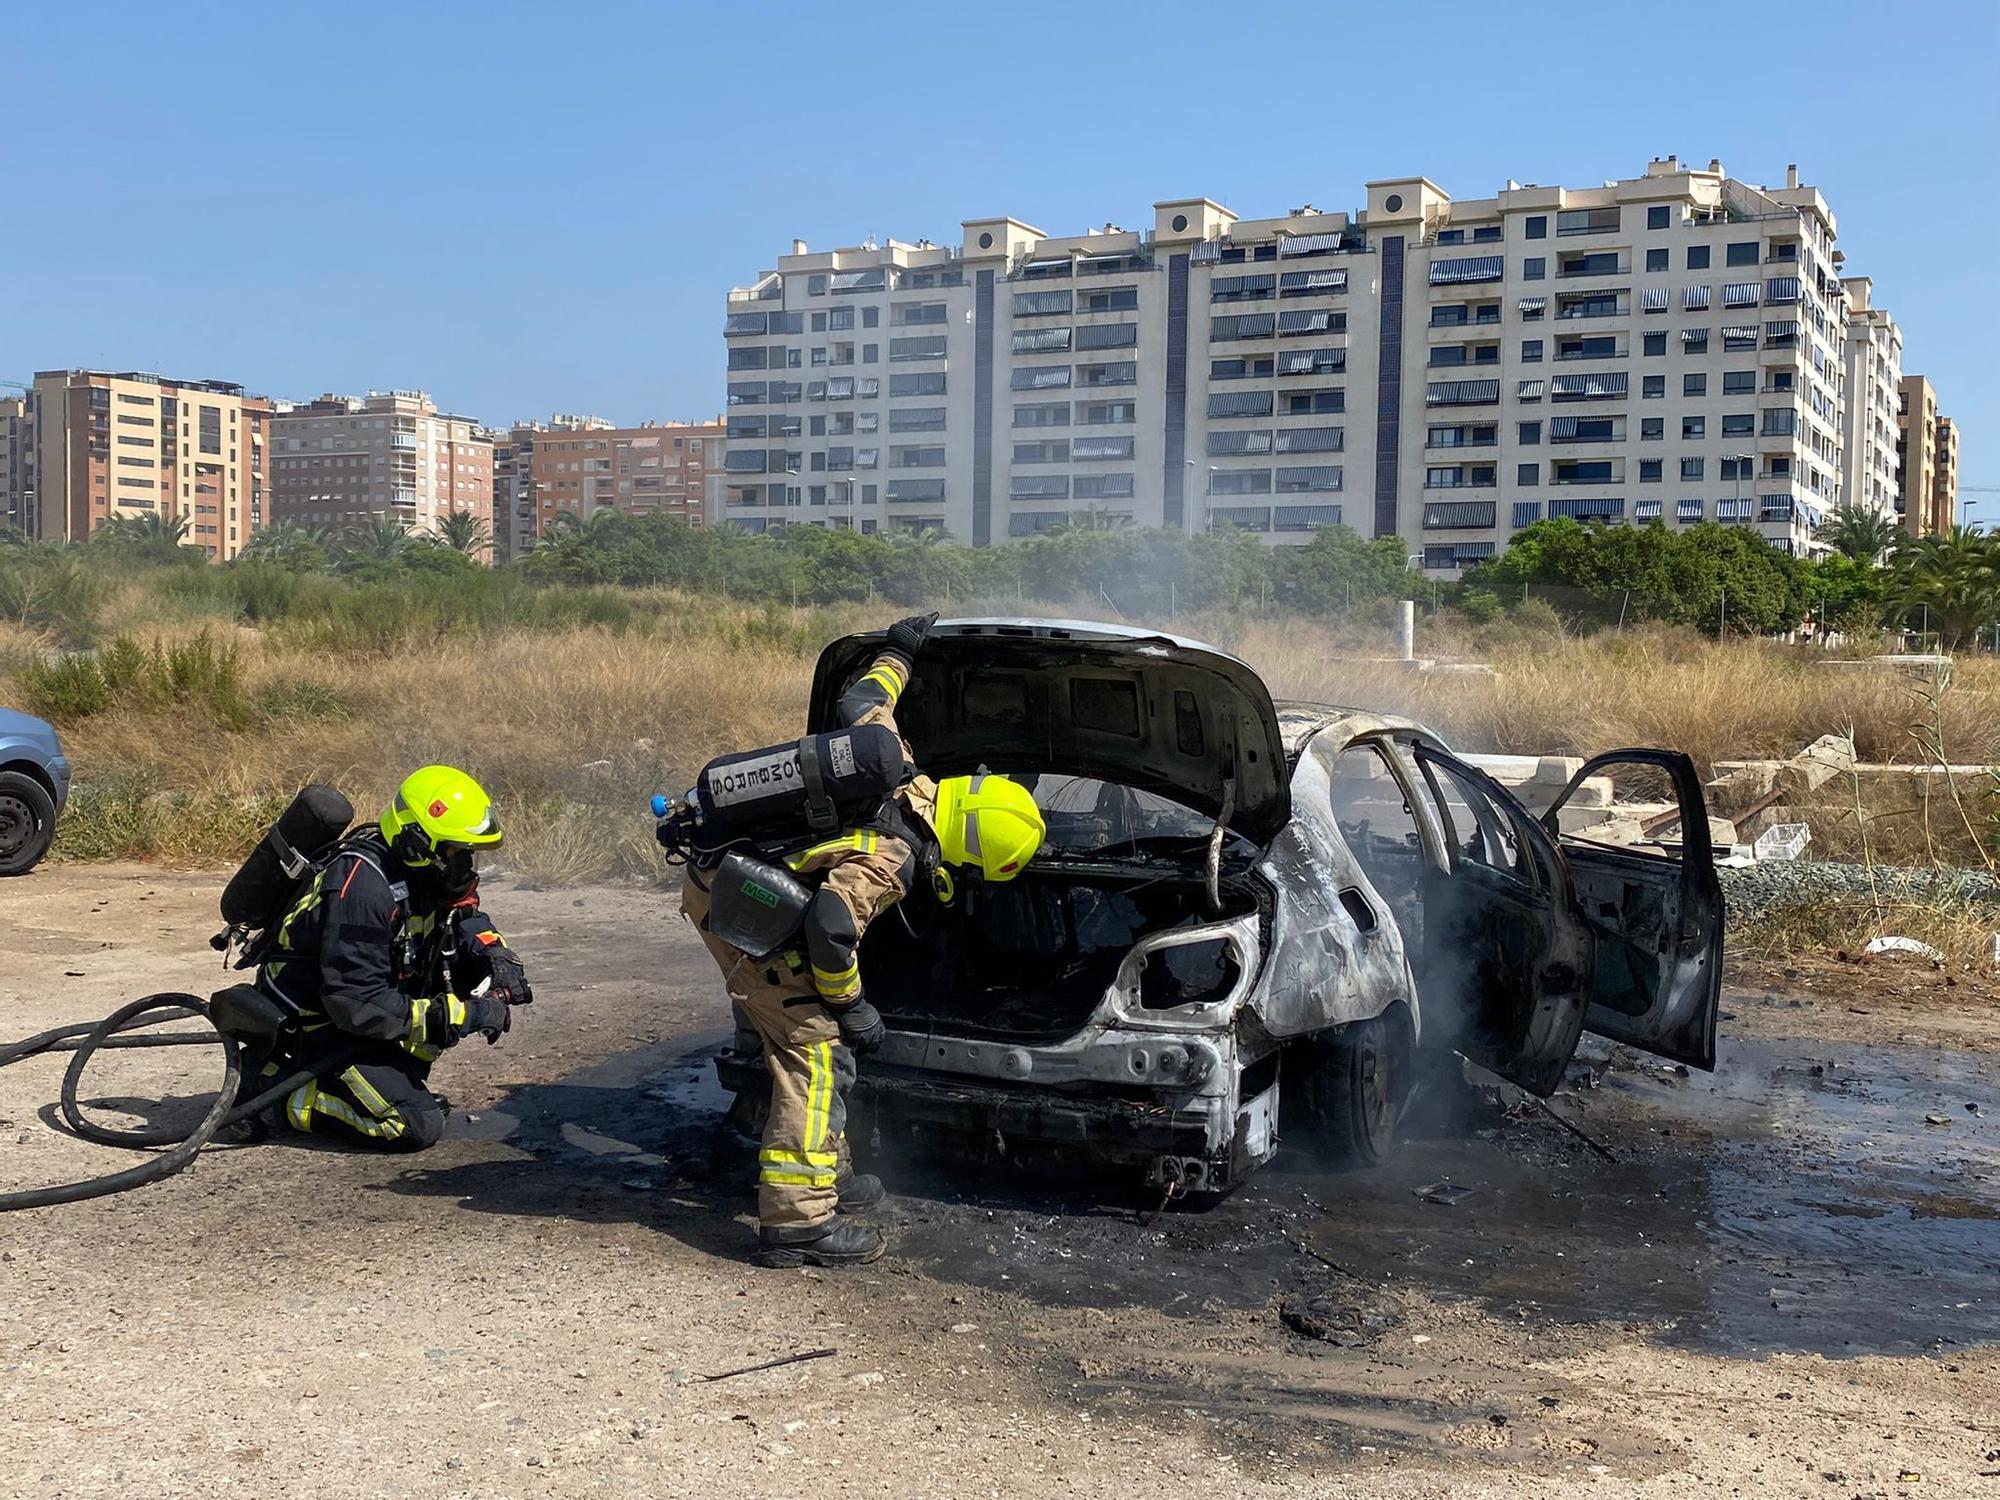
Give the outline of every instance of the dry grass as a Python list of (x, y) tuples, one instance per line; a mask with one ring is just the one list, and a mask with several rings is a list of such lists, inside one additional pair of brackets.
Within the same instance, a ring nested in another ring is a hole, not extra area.
[[(457, 635), (390, 652), (330, 652), (300, 634), (233, 626), (252, 718), (232, 727), (203, 712), (128, 704), (59, 726), (86, 787), (57, 847), (65, 858), (137, 853), (171, 861), (229, 858), (248, 843), (271, 804), (309, 779), (330, 780), (371, 811), (409, 767), (433, 760), (463, 765), (495, 788), (510, 828), (507, 862), (550, 882), (657, 871), (644, 802), (653, 791), (680, 789), (712, 754), (795, 735), (803, 719), (813, 657), (825, 638), (881, 619), (886, 612), (771, 612), (658, 595), (639, 630), (580, 629)], [(1927, 712), (1896, 674), (1820, 667), (1815, 653), (1652, 630), (1569, 638), (1554, 624), (1507, 627), (1447, 643), (1491, 661), (1497, 677), (1410, 673), (1386, 657), (1385, 640), (1312, 621), (1219, 617), (1153, 622), (1236, 649), (1265, 674), (1277, 696), (1345, 703), (1422, 718), (1464, 749), (1584, 754), (1631, 744), (1678, 746), (1705, 766), (1718, 759), (1789, 756), (1818, 736), (1853, 726), (1863, 758), (1910, 762), (1927, 757), (1910, 730)], [(1908, 791), (1872, 793), (1870, 837), (1878, 854), (1980, 863), (1958, 811), (1914, 804)], [(2000, 666), (1967, 659), (1936, 707), (1937, 733), (1952, 760), (1984, 764), (2000, 756)], [(1804, 812), (1826, 853), (1859, 849), (1851, 792), (1830, 787), (1824, 804)], [(13, 668), (49, 643), (17, 628), (0, 627), (0, 702), (20, 699)], [(213, 618), (124, 620), (145, 641), (219, 629)], [(1981, 833), (2000, 806), (1984, 783), (1965, 790)]]

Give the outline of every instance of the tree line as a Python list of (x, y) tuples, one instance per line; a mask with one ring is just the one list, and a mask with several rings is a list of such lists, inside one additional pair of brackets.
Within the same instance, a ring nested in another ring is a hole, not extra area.
[[(1062, 604), (1096, 617), (1155, 617), (1205, 609), (1379, 617), (1387, 601), (1408, 598), (1490, 620), (1537, 598), (1582, 629), (1651, 620), (1740, 636), (1907, 626), (1955, 646), (2000, 623), (2000, 542), (1972, 530), (1912, 539), (1885, 516), (1836, 509), (1818, 533), (1830, 550), (1810, 560), (1776, 550), (1752, 529), (1718, 524), (1615, 526), (1546, 519), (1516, 533), (1505, 551), (1442, 586), (1419, 571), (1401, 537), (1365, 539), (1345, 526), (1324, 527), (1299, 544), (1273, 547), (1242, 531), (1197, 533), (1109, 525), (1094, 515), (1003, 546), (968, 548), (936, 530), (875, 533), (801, 526), (766, 534), (691, 525), (675, 517), (601, 510), (585, 521), (562, 519), (526, 553), (492, 570), (482, 566), (493, 547), (482, 518), (454, 513), (428, 534), (380, 515), (333, 532), (282, 521), (257, 531), (240, 557), (222, 568), (253, 618), (258, 597), (277, 597), (277, 575), (377, 586), (412, 578), (471, 581), (478, 574), (525, 589), (664, 587), (764, 604), (804, 606), (880, 600), (893, 605), (992, 607)], [(150, 515), (108, 522), (84, 548), (17, 545), (0, 549), (0, 618), (32, 619), (36, 601), (91, 587), (91, 575), (123, 566), (195, 566), (205, 557), (186, 543), (186, 523)]]

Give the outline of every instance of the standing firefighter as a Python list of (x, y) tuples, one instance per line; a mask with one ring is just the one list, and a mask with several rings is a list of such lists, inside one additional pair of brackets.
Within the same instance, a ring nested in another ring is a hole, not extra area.
[(878, 1258), (886, 1247), (881, 1231), (844, 1217), (880, 1203), (885, 1191), (877, 1178), (854, 1173), (844, 1133), (847, 1095), (855, 1077), (854, 1055), (872, 1052), (886, 1037), (884, 1022), (866, 996), (857, 951), (868, 924), (913, 893), (948, 902), (955, 876), (1001, 881), (1016, 875), (1040, 846), (1045, 824), (1027, 789), (998, 775), (961, 776), (937, 782), (915, 771), (893, 715), (936, 616), (906, 618), (887, 631), (886, 646), (838, 701), (839, 730), (711, 762), (694, 790), (662, 820), (658, 837), (671, 854), (688, 859), (682, 905), (722, 969), (732, 1001), (759, 1037), (770, 1076), (770, 1104), (759, 1156), (760, 1263), (775, 1266), (862, 1264)]
[(522, 965), (478, 905), (476, 863), (479, 851), (499, 846), (502, 836), (486, 792), (462, 770), (430, 765), (408, 776), (378, 824), (362, 826), (342, 839), (274, 929), (256, 983), (295, 1016), (283, 1056), (260, 1059), (262, 1076), (274, 1078), (286, 1066), (302, 1066), (358, 1038), (372, 1044), (360, 1059), (333, 1075), (301, 1086), (285, 1099), (281, 1113), (288, 1126), (302, 1132), (329, 1130), (379, 1148), (412, 1151), (434, 1145), (444, 1133), (444, 1104), (426, 1086), (430, 1067), (443, 1050), (476, 1031), (493, 1043), (509, 1027), (509, 1006), (532, 1000)]

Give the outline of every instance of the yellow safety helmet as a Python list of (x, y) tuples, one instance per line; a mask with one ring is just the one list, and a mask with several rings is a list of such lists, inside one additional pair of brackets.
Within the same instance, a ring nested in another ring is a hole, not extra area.
[(945, 864), (975, 867), (989, 881), (1007, 881), (1016, 876), (1038, 850), (1046, 832), (1046, 821), (1028, 789), (1004, 776), (984, 774), (949, 778), (937, 783), (936, 830)]
[(502, 842), (502, 831), (494, 816), (490, 796), (470, 775), (454, 768), (434, 764), (415, 771), (404, 780), (380, 822), (384, 838), (407, 863), (426, 864), (445, 846), (459, 846), (467, 850), (497, 846)]

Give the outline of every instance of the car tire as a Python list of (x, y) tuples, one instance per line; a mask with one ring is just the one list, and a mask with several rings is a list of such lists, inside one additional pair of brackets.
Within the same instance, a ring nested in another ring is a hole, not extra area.
[(44, 856), (54, 838), (57, 811), (48, 789), (32, 777), (20, 772), (0, 772), (0, 877), (27, 874)]
[(1406, 1031), (1395, 1016), (1384, 1016), (1353, 1023), (1317, 1037), (1295, 1050), (1299, 1054), (1288, 1100), (1297, 1098), (1296, 1125), (1315, 1154), (1337, 1165), (1360, 1167), (1376, 1165), (1391, 1153), (1397, 1121), (1410, 1089), (1410, 1057)]

